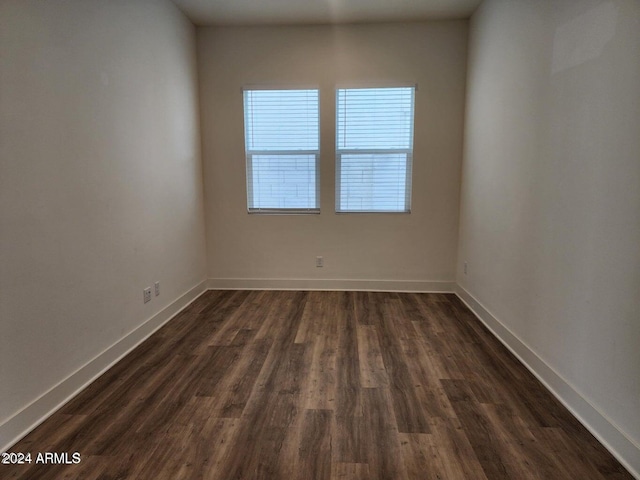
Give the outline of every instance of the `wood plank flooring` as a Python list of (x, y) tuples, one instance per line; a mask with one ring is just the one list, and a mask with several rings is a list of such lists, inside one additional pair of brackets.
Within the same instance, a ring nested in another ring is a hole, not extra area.
[(147, 479), (419, 480), (633, 479), (620, 465), (477, 320), (455, 295), (354, 292), (209, 291), (12, 448), (12, 452), (35, 452), (81, 453), (80, 464), (0, 466), (0, 479)]

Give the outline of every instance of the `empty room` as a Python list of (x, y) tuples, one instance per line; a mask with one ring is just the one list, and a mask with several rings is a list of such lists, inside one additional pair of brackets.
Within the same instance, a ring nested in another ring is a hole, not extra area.
[(631, 0), (0, 0), (0, 479), (40, 479), (511, 480), (546, 479), (640, 480), (640, 1)]

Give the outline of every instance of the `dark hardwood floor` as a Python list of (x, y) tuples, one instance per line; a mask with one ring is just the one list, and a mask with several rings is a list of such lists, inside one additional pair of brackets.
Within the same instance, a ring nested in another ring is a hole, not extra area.
[(284, 479), (289, 480), (376, 479), (395, 480), (422, 479), (581, 479), (633, 479), (620, 465), (477, 320), (455, 295), (337, 292), (209, 291), (12, 448), (12, 452), (80, 452), (80, 464), (0, 466), (0, 478), (41, 479)]

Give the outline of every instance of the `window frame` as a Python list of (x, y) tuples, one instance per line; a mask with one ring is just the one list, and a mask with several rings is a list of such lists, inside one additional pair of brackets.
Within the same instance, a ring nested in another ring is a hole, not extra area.
[[(336, 86), (335, 91), (335, 152), (336, 156), (335, 187), (335, 214), (411, 214), (412, 190), (414, 137), (415, 121), (415, 98), (417, 90), (417, 84), (402, 83), (404, 84), (391, 84), (363, 86)], [(340, 98), (339, 91), (344, 90), (369, 90), (386, 88), (393, 89), (406, 88), (411, 90), (411, 119), (409, 132), (410, 148), (350, 148), (339, 148), (339, 126)], [(342, 184), (342, 155), (350, 155), (368, 154), (406, 154), (405, 183), (405, 210), (378, 210), (374, 209), (350, 210), (344, 210), (340, 208)]]
[[(243, 137), (245, 152), (245, 177), (247, 208), (247, 213), (251, 215), (315, 215), (320, 214), (320, 172), (321, 132), (320, 111), (321, 93), (318, 86), (273, 86), (250, 85), (242, 87), (243, 118)], [(317, 122), (318, 126), (317, 137), (317, 150), (302, 149), (298, 150), (266, 150), (250, 149), (247, 140), (247, 127), (246, 92), (252, 91), (315, 91), (317, 95)], [(287, 208), (267, 207), (251, 207), (253, 199), (253, 157), (259, 155), (290, 156), (303, 155), (314, 155), (315, 195), (315, 207), (302, 208), (298, 207)]]

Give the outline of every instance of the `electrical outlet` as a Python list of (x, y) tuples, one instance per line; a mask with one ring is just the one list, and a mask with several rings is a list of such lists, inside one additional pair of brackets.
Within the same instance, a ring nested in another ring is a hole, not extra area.
[(323, 267), (323, 257), (321, 256), (317, 256), (316, 259), (316, 267)]
[(467, 262), (464, 262), (463, 267), (463, 271), (466, 276), (468, 269)]
[(155, 296), (159, 296), (160, 294), (160, 282), (156, 282), (154, 283), (155, 291)]
[(143, 290), (143, 295), (144, 303), (149, 303), (147, 302), (151, 301), (151, 287), (148, 287)]

